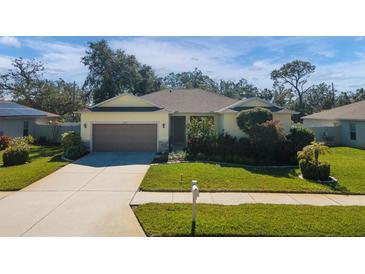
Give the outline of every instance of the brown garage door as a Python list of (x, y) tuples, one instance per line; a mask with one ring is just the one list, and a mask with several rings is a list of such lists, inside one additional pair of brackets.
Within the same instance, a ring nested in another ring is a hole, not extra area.
[(92, 141), (93, 143), (93, 151), (106, 151), (110, 152), (125, 151), (157, 151), (157, 124), (94, 124), (93, 127)]

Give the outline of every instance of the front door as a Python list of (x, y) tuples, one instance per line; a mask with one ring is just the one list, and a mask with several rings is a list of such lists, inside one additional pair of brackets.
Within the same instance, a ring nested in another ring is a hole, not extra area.
[(184, 148), (186, 145), (186, 117), (184, 116), (172, 116), (171, 119), (171, 130), (170, 134), (171, 138), (171, 143), (174, 148)]

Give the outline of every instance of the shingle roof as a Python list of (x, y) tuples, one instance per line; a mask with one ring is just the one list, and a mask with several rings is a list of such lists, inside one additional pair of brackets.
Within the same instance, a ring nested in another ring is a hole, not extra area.
[(359, 102), (358, 102), (343, 106), (324, 111), (316, 113), (303, 117), (303, 119), (311, 119), (338, 120), (365, 120), (365, 101), (361, 101)]
[(7, 101), (0, 101), (0, 117), (52, 117), (58, 117), (58, 115), (56, 114), (51, 113), (32, 108), (21, 105), (13, 102)]
[(199, 113), (207, 113), (216, 111), (222, 108), (232, 104), (239, 100), (217, 94), (212, 92), (206, 91), (199, 89), (182, 89), (170, 90), (168, 89), (155, 92), (143, 96), (141, 97), (164, 108), (169, 111), (174, 112), (185, 112), (190, 113), (194, 112)]

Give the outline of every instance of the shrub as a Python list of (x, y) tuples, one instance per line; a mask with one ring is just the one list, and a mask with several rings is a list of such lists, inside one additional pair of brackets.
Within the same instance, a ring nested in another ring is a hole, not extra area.
[(81, 145), (74, 145), (76, 146), (71, 146), (66, 149), (64, 153), (64, 156), (69, 159), (74, 160), (79, 158), (85, 154), (86, 152), (85, 148)]
[(31, 145), (32, 144), (34, 144), (34, 139), (32, 135), (28, 135), (28, 136), (23, 137), (26, 142)]
[(236, 117), (238, 127), (244, 132), (248, 134), (250, 134), (251, 128), (259, 124), (261, 124), (269, 120), (272, 120), (273, 116), (271, 111), (267, 109), (258, 107), (254, 107), (256, 108), (241, 111), (237, 116), (237, 119)]
[(213, 154), (216, 144), (216, 133), (215, 128), (213, 122), (206, 118), (200, 119), (193, 119), (187, 126), (187, 134), (188, 140), (187, 149), (188, 153), (194, 157), (200, 152), (206, 155)]
[(292, 149), (295, 154), (306, 146), (310, 144), (314, 141), (315, 137), (313, 131), (309, 129), (302, 126), (295, 125), (291, 127), (290, 132), (287, 137), (291, 142)]
[(11, 138), (12, 137), (7, 136), (3, 135), (5, 136), (0, 136), (0, 150), (2, 150), (6, 149), (9, 145)]
[(318, 165), (318, 176), (319, 180), (325, 181), (326, 179), (327, 181), (330, 175), (330, 164), (326, 163), (323, 163), (323, 162)]
[(61, 144), (65, 152), (68, 148), (76, 146), (81, 146), (81, 138), (80, 134), (72, 131), (70, 131), (62, 134), (62, 137)]
[(200, 152), (196, 154), (196, 159), (199, 160), (206, 160), (206, 155), (204, 153)]
[(171, 152), (168, 156), (168, 160), (171, 161), (185, 161), (187, 157), (187, 155), (185, 151), (174, 151), (176, 152)]
[(318, 172), (316, 166), (313, 162), (304, 160), (305, 159), (301, 159), (299, 162), (299, 165), (303, 178), (313, 180), (318, 180)]
[(5, 166), (9, 166), (22, 164), (26, 163), (29, 159), (29, 148), (27, 144), (17, 144), (19, 145), (10, 146), (7, 148), (3, 154), (3, 161)]
[(168, 155), (169, 157), (168, 153), (160, 153), (156, 155), (153, 160), (152, 163), (164, 163), (168, 162)]
[(303, 148), (303, 150), (298, 152), (298, 156), (299, 164), (303, 177), (307, 179), (322, 180), (327, 180), (330, 175), (330, 165), (327, 163), (319, 161), (319, 156), (329, 152), (328, 147), (318, 143), (312, 142), (311, 144)]
[(28, 146), (28, 143), (26, 138), (22, 137), (15, 137), (11, 139), (9, 143), (9, 147), (26, 146)]
[(267, 121), (261, 124), (253, 126), (250, 132), (250, 137), (256, 153), (256, 160), (261, 163), (273, 163), (277, 162), (276, 153), (278, 150), (286, 140), (286, 137), (283, 129), (277, 121), (271, 121)]

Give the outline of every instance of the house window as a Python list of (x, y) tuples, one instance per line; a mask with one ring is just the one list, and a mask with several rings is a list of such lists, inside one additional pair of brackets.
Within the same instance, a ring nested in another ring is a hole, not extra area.
[(24, 121), (23, 124), (23, 136), (28, 136), (29, 134), (29, 121)]
[(352, 140), (356, 140), (356, 124), (354, 123), (350, 123), (350, 139)]
[(198, 120), (198, 121), (204, 118), (209, 119), (207, 120), (213, 123), (214, 123), (214, 117), (212, 116), (191, 116), (190, 119), (190, 121), (194, 120)]

